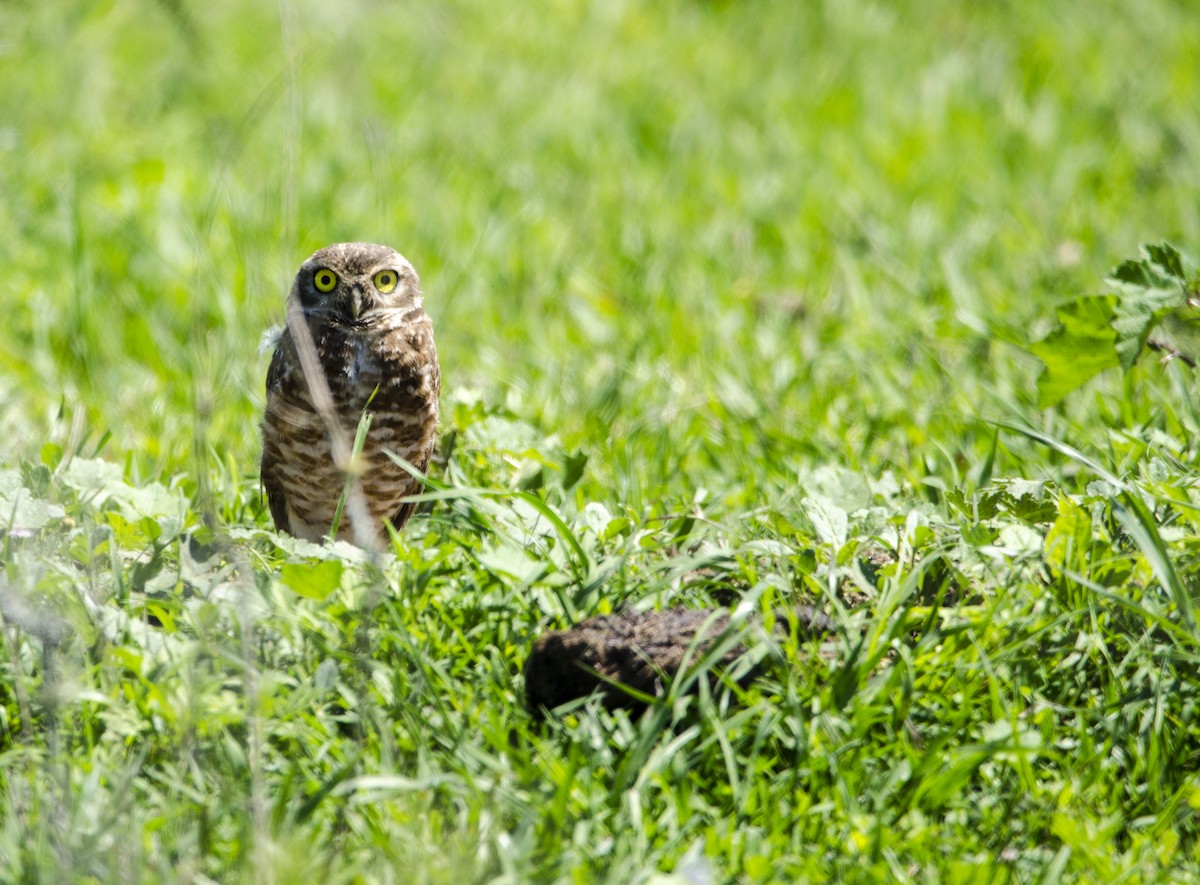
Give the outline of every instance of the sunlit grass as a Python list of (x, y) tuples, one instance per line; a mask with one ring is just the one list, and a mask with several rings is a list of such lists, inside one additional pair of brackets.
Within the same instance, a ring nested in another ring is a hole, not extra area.
[[(1074, 8), (1040, 4), (540, 3), (508, 9), (471, 1), (409, 9), (373, 3), (9, 3), (0, 14), (0, 300), (0, 556), (0, 881), (652, 881), (1130, 881), (1197, 878), (1196, 521), (1195, 374), (1179, 361), (1104, 375), (1053, 410), (1036, 409), (1037, 362), (1022, 348), (1049, 331), (1056, 302), (1098, 288), (1107, 270), (1151, 239), (1199, 250), (1197, 32), (1186, 4), (1155, 0)], [(273, 534), (256, 481), (265, 327), (281, 322), (290, 275), (310, 251), (339, 239), (389, 242), (421, 273), (444, 367), (443, 442), (427, 509), (386, 558), (297, 542)], [(811, 601), (837, 620), (836, 654), (788, 643), (748, 690), (704, 682), (635, 716), (587, 703), (539, 725), (524, 708), (519, 671), (536, 633), (623, 606), (729, 605), (739, 599), (760, 609)]]

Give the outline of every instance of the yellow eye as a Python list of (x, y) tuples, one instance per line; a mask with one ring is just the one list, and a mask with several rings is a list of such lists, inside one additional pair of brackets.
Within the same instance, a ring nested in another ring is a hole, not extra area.
[(381, 270), (374, 275), (373, 280), (376, 287), (382, 293), (390, 293), (396, 286), (398, 282), (398, 276), (396, 272), (392, 270)]
[(321, 268), (316, 271), (313, 278), (314, 286), (321, 292), (327, 293), (334, 289), (338, 280), (337, 275), (332, 271), (326, 268)]

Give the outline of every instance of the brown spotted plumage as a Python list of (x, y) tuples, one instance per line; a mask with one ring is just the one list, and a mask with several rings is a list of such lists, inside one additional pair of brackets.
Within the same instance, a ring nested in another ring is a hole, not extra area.
[[(415, 504), (401, 500), (421, 491), (421, 483), (388, 456), (390, 451), (425, 472), (433, 447), (438, 414), (440, 376), (431, 320), (424, 310), (418, 278), (410, 263), (392, 249), (371, 243), (334, 244), (313, 254), (300, 268), (288, 299), (288, 321), (274, 353), (267, 376), (267, 396), (263, 427), (262, 482), (276, 527), (302, 539), (319, 540), (329, 533), (348, 478), (343, 462), (365, 412), (369, 419), (368, 433), (338, 525), (337, 538), (361, 544), (387, 539), (385, 519), (398, 529), (411, 517)], [(305, 362), (322, 377), (312, 380), (305, 371)], [(355, 513), (370, 523), (366, 530), (356, 524)]]

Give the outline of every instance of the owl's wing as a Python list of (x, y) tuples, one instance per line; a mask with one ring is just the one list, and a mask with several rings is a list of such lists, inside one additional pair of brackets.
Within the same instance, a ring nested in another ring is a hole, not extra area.
[[(262, 487), (266, 495), (268, 505), (277, 530), (290, 534), (292, 533), (287, 512), (286, 501), (281, 480), (277, 474), (280, 458), (277, 450), (270, 439), (274, 431), (267, 416), (264, 420), (263, 431), (263, 449), (260, 467), (260, 475)], [(278, 394), (283, 378), (287, 372), (284, 354), (284, 343), (281, 341), (274, 352), (267, 374), (266, 387), (268, 410), (273, 396)]]
[(264, 458), (261, 475), (263, 488), (266, 494), (268, 505), (277, 530), (289, 534), (293, 534), (287, 512), (286, 502), (280, 483), (268, 469), (267, 462)]
[[(398, 530), (403, 527), (415, 512), (420, 502), (408, 502), (401, 505), (391, 520), (393, 527)], [(414, 461), (412, 464), (424, 474), (427, 470), (430, 459), (430, 452), (427, 452), (424, 458), (419, 462)], [(422, 490), (419, 486), (413, 493), (418, 495)]]
[[(437, 403), (440, 396), (440, 366), (431, 334), (424, 346), (431, 355), (431, 371), (430, 376), (433, 402)], [(419, 506), (419, 502), (408, 502), (401, 506), (391, 521), (394, 528), (399, 529), (409, 520)], [(436, 438), (435, 436), (420, 458), (412, 462), (414, 466), (424, 474), (428, 472), (428, 468)], [(418, 488), (414, 493), (418, 493), (422, 490)]]

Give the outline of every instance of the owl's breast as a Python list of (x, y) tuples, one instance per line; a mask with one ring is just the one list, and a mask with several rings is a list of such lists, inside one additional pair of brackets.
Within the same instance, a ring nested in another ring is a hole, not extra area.
[(384, 378), (385, 371), (380, 362), (376, 350), (365, 336), (357, 336), (343, 344), (338, 350), (341, 358), (324, 363), (339, 378), (329, 378), (331, 385), (339, 383), (347, 389), (369, 388), (373, 390)]
[(348, 333), (340, 329), (332, 329), (318, 337), (318, 349), (333, 399), (347, 426), (355, 426), (365, 409), (377, 414), (398, 412), (425, 418), (436, 415), (440, 381), (431, 330), (426, 317), (424, 324), (412, 324), (399, 328), (373, 329)]

